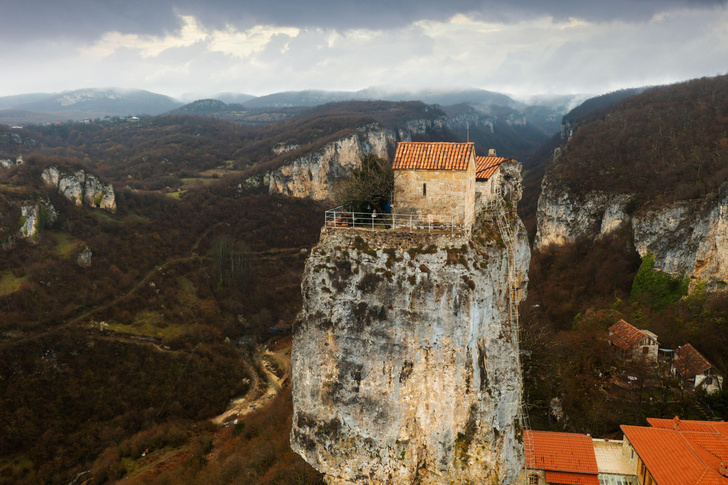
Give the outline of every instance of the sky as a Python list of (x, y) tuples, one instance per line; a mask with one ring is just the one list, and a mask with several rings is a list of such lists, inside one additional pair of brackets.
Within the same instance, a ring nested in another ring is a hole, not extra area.
[(203, 0), (0, 0), (0, 96), (37, 92), (56, 92), (86, 88), (117, 88), (142, 89), (181, 98), (207, 97), (224, 91), (261, 95), (282, 91), (312, 89), (353, 91), (375, 86), (396, 89), (426, 89), (481, 88), (522, 97), (535, 94), (602, 93), (623, 88), (670, 83), (698, 77), (728, 74), (728, 0), (369, 0)]

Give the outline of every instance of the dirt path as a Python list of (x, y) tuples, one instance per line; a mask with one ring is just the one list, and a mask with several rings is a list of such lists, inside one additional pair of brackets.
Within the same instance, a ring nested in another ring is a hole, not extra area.
[(222, 425), (236, 420), (264, 406), (269, 402), (290, 382), (291, 370), (290, 351), (272, 351), (265, 349), (255, 355), (256, 362), (265, 375), (264, 377), (258, 375), (255, 369), (247, 368), (251, 377), (251, 387), (246, 395), (232, 400), (227, 410), (222, 414), (210, 420), (215, 424)]

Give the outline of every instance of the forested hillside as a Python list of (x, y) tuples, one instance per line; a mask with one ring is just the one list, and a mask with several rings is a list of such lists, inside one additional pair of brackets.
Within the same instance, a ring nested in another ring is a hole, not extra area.
[(728, 75), (712, 78), (706, 78), (648, 91), (625, 100), (610, 110), (606, 116), (580, 126), (558, 163), (553, 166), (552, 175), (579, 195), (597, 189), (607, 192), (639, 194), (639, 204), (645, 203), (662, 204), (673, 201), (700, 197), (716, 190), (728, 177)]
[[(322, 208), (312, 202), (254, 194), (243, 194), (223, 183), (195, 187), (179, 199), (153, 192), (118, 190), (116, 213), (76, 206), (39, 182), (38, 175), (47, 164), (74, 166), (75, 161), (32, 155), (20, 166), (0, 171), (0, 202), (4, 224), (19, 216), (18, 201), (48, 198), (58, 215), (43, 226), (36, 241), (16, 240), (0, 257), (0, 401), (0, 483), (68, 483), (76, 474), (92, 469), (97, 483), (126, 474), (122, 460), (139, 459), (142, 450), (186, 450), (194, 440), (211, 440), (217, 435), (200, 423), (224, 411), (230, 398), (247, 393), (260, 368), (252, 344), (289, 331), (300, 305), (300, 278), (307, 251), (318, 238)], [(104, 463), (92, 464), (108, 448)], [(88, 262), (78, 259), (88, 250)]]
[[(536, 429), (562, 429), (607, 436), (618, 431), (618, 424), (644, 424), (646, 417), (673, 417), (704, 419), (728, 418), (728, 392), (710, 395), (682, 391), (682, 381), (654, 367), (620, 361), (606, 344), (607, 327), (621, 319), (658, 334), (660, 347), (674, 349), (689, 342), (724, 374), (728, 369), (725, 351), (728, 346), (728, 299), (724, 291), (707, 291), (705, 281), (682, 274), (665, 274), (648, 252), (641, 259), (635, 246), (635, 228), (628, 217), (641, 209), (642, 225), (649, 224), (649, 210), (657, 210), (677, 201), (692, 201), (699, 207), (712, 201), (728, 174), (728, 77), (722, 76), (648, 90), (614, 103), (592, 103), (594, 109), (579, 108), (564, 120), (573, 132), (567, 144), (555, 139), (540, 151), (545, 160), (559, 144), (563, 152), (547, 167), (549, 182), (573, 207), (584, 208), (599, 194), (629, 194), (625, 220), (617, 228), (538, 248), (532, 252), (528, 301), (523, 305), (524, 347), (533, 353), (526, 363), (526, 383), (532, 423)], [(521, 209), (532, 215), (535, 205), (531, 202)], [(534, 185), (525, 184), (525, 191), (533, 197)], [(664, 229), (655, 222), (654, 234)], [(622, 383), (626, 375), (633, 376), (633, 381)], [(688, 242), (677, 240), (672, 242), (678, 247)]]

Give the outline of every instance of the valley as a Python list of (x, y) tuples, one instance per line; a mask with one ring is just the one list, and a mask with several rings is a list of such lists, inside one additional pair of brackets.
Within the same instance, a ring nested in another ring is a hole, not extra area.
[[(339, 99), (313, 106), (284, 97), (273, 100), (278, 106), (256, 105), (256, 98), (240, 103), (194, 103), (168, 114), (92, 122), (0, 127), (0, 212), (0, 483), (323, 483), (323, 477), (290, 448), (293, 413), (291, 342), (304, 301), (301, 291), (306, 261), (324, 267), (343, 258), (342, 241), (329, 244), (328, 255), (311, 252), (319, 243), (325, 210), (337, 205), (337, 187), (360, 167), (362, 157), (370, 153), (391, 161), (398, 141), (474, 142), (475, 152), (515, 158), (523, 163), (523, 200), (518, 210), (532, 245), (526, 297), (519, 307), (524, 402), (534, 430), (588, 433), (595, 437), (617, 438), (621, 424), (643, 425), (647, 418), (728, 419), (728, 393), (691, 392), (669, 371), (619, 359), (607, 341), (609, 326), (622, 319), (658, 335), (661, 348), (674, 349), (690, 343), (725, 376), (728, 369), (728, 297), (725, 291), (725, 187), (728, 170), (728, 78), (722, 76), (669, 86), (615, 93), (590, 100), (563, 116), (563, 130), (557, 134), (549, 123), (527, 120), (525, 106), (495, 98), (505, 106), (485, 112), (475, 102), (446, 104), (448, 97), (406, 102)], [(85, 205), (69, 198), (68, 184), (43, 182), (48, 169), (88, 174), (75, 193), (96, 190)], [(379, 273), (415, 271), (393, 255), (381, 257)], [(115, 209), (101, 205), (101, 183), (113, 188)], [(440, 272), (453, 271), (449, 255)], [(373, 250), (348, 241), (362, 253)], [(34, 232), (23, 231), (30, 216)]]

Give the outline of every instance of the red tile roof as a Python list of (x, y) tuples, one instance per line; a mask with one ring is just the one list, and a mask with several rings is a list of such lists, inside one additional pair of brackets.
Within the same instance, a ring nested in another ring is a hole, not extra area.
[(675, 350), (675, 358), (673, 364), (676, 369), (682, 377), (686, 378), (701, 374), (711, 368), (712, 366), (697, 350), (688, 343)]
[(592, 439), (582, 434), (535, 431), (526, 431), (525, 440), (531, 446), (527, 446), (527, 468), (550, 471), (567, 472), (597, 476), (598, 470)]
[(608, 328), (610, 335), (608, 338), (617, 347), (624, 351), (628, 351), (640, 342), (644, 338), (648, 337), (648, 335), (639, 330), (624, 320), (620, 320)]
[(545, 475), (546, 482), (550, 484), (579, 485), (600, 485), (598, 475), (590, 475), (578, 473), (547, 471), (546, 470)]
[[(716, 432), (696, 432), (675, 430), (662, 427), (639, 427), (622, 425), (622, 430), (629, 441), (652, 476), (659, 485), (686, 485), (695, 484), (728, 485), (728, 478), (719, 475), (720, 463), (728, 461), (728, 437)], [(649, 420), (666, 426), (669, 420)], [(680, 427), (691, 422), (681, 421)]]
[(728, 438), (728, 422), (718, 421), (681, 420), (676, 417), (672, 419), (652, 418), (647, 418), (648, 423), (654, 428), (675, 429), (683, 431), (687, 431), (707, 433), (719, 433)]
[(481, 181), (486, 181), (493, 175), (500, 165), (506, 159), (503, 157), (490, 156), (476, 156), (476, 180)]
[(411, 169), (426, 170), (454, 170), (463, 171), (468, 169), (469, 162), (475, 155), (475, 148), (474, 143), (449, 143), (409, 142), (399, 142), (397, 147), (392, 167), (395, 170)]

